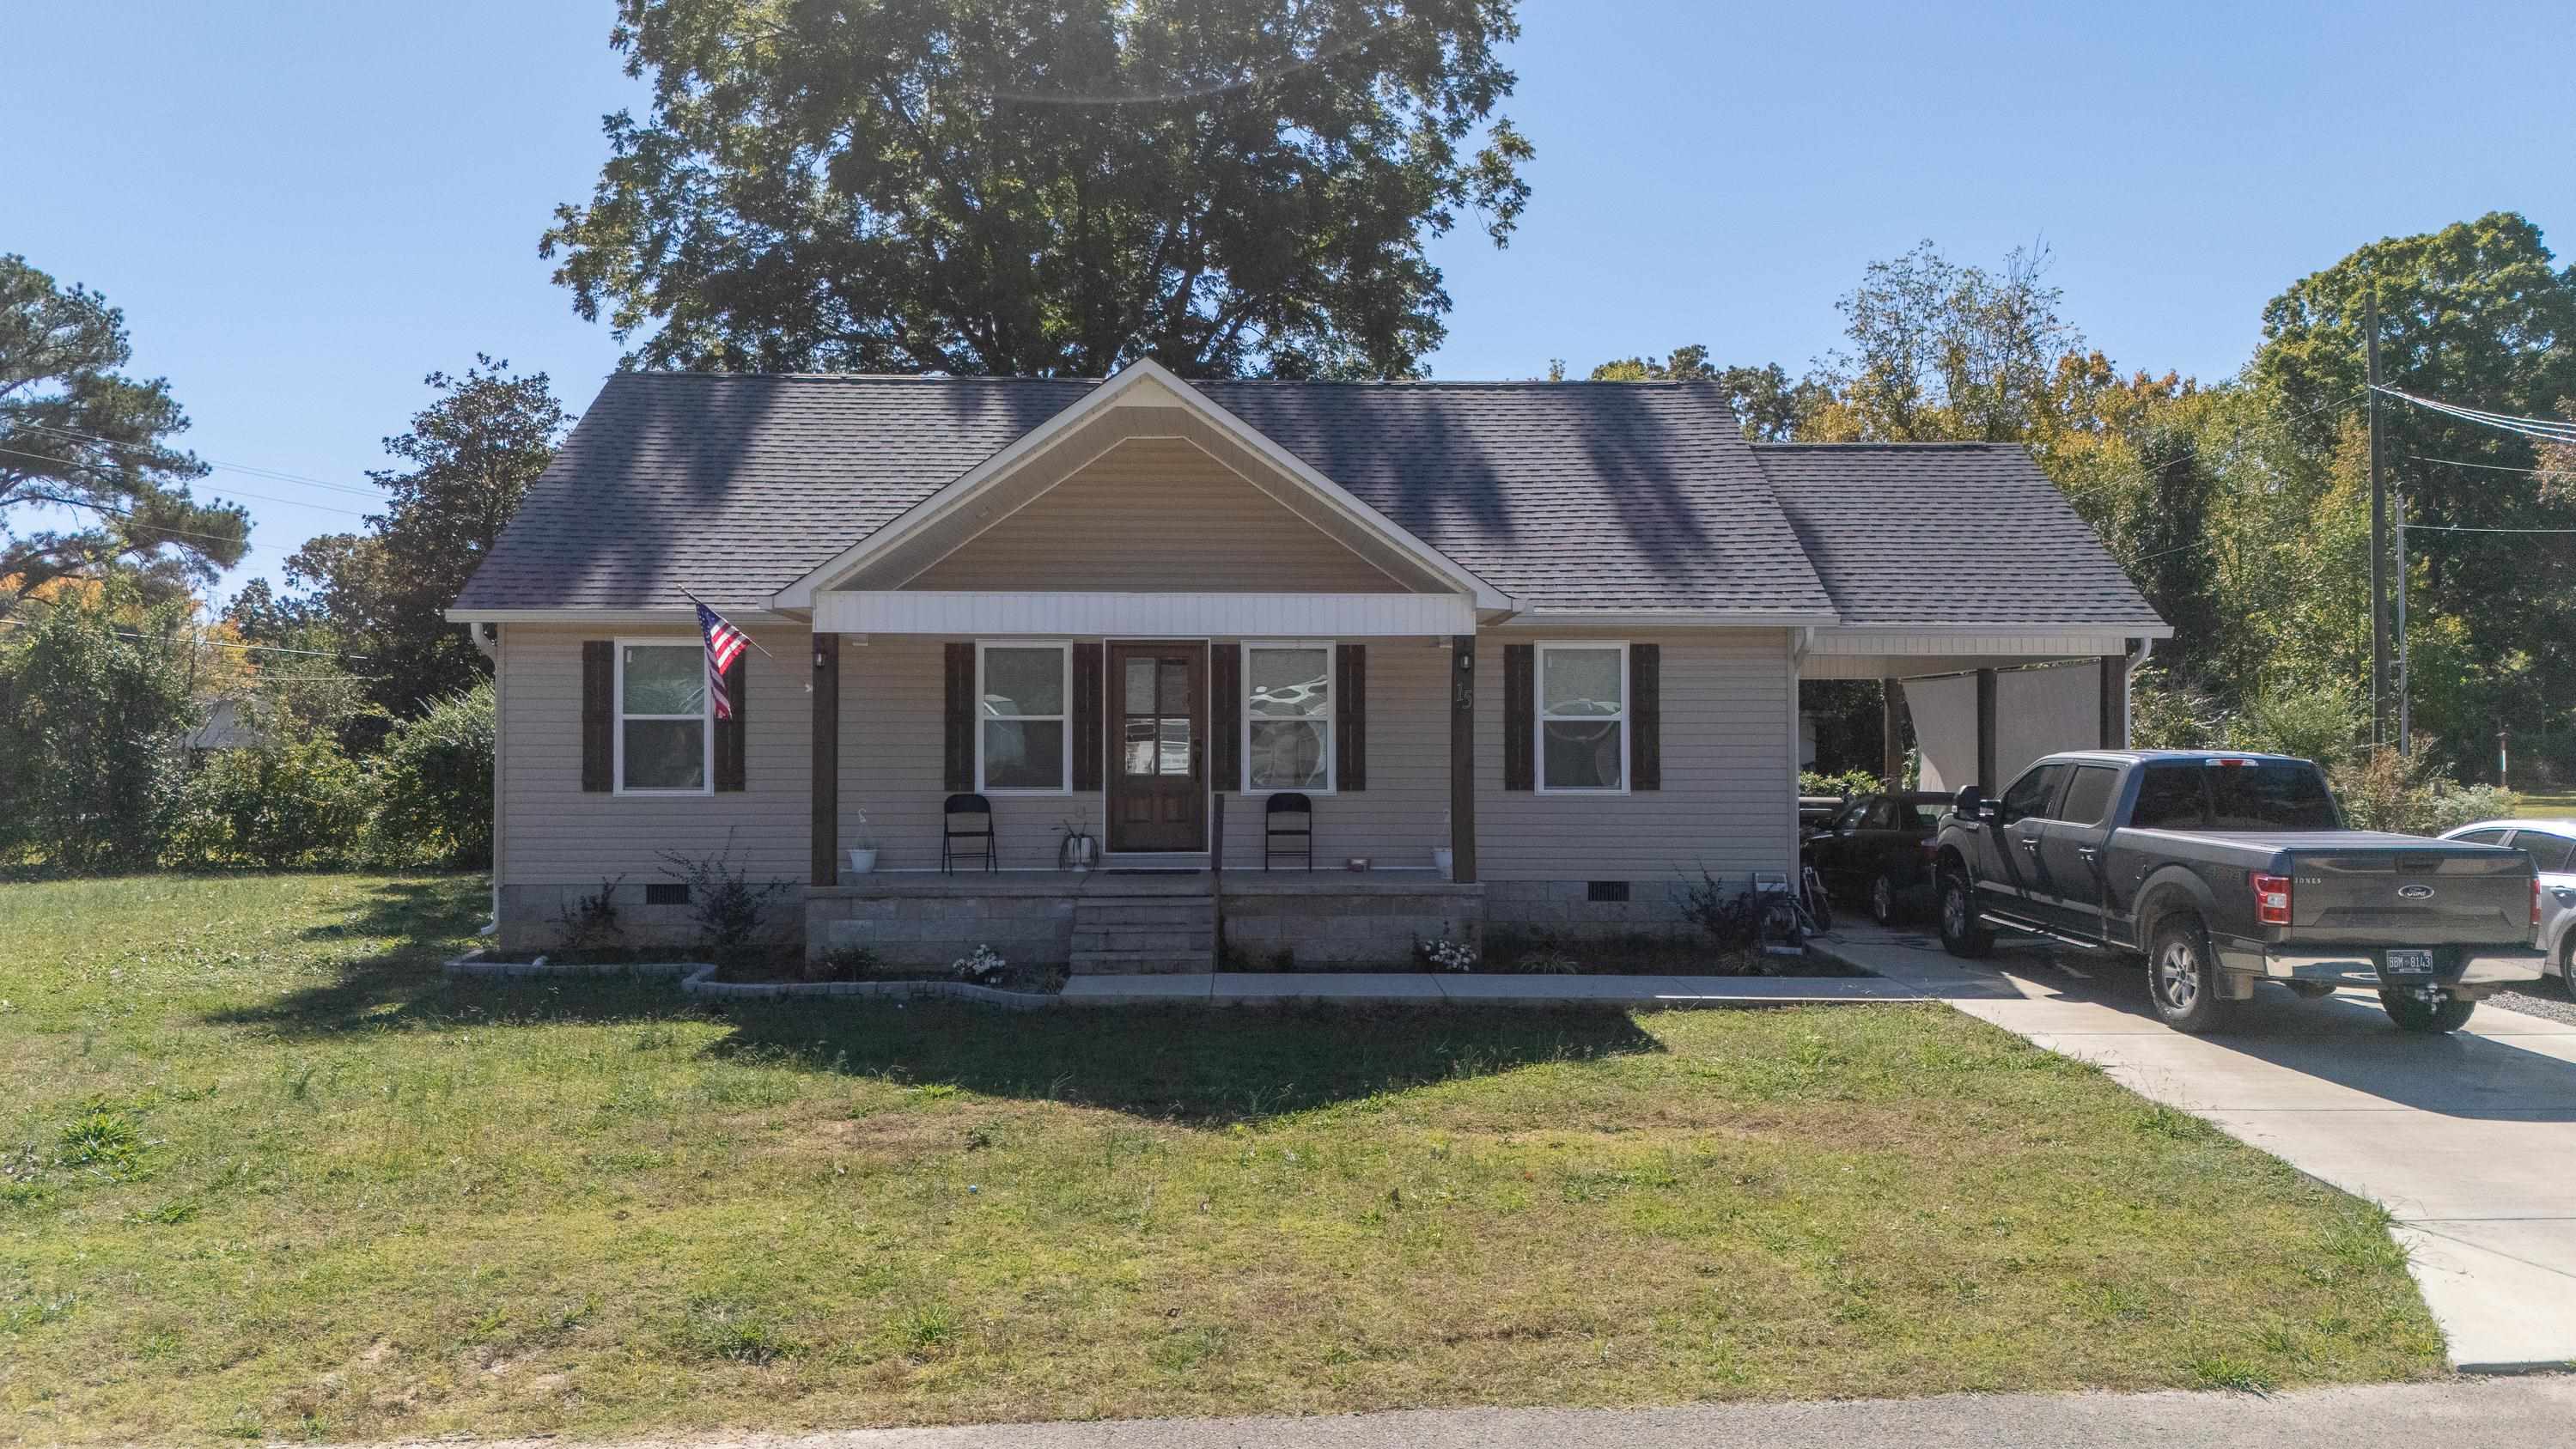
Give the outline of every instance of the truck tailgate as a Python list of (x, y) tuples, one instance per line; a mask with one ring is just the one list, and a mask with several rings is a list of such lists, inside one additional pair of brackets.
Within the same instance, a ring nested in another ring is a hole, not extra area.
[(2529, 860), (2518, 851), (2411, 839), (2404, 845), (2289, 850), (2289, 868), (2294, 881), (2290, 939), (2320, 942), (2365, 939), (2375, 944), (2402, 946), (2517, 944), (2529, 941), (2532, 873)]

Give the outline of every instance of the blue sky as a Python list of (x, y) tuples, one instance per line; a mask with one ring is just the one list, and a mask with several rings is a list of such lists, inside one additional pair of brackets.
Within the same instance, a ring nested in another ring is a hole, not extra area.
[[(1956, 260), (1993, 262), (2014, 245), (2045, 241), (2072, 317), (2121, 364), (2223, 376), (2245, 360), (2267, 297), (2361, 243), (2503, 208), (2526, 212), (2565, 253), (2576, 248), (2576, 125), (2559, 59), (2576, 49), (2576, 7), (2565, 4), (1756, 5), (1525, 0), (1512, 115), (1538, 147), (1531, 206), (1510, 249), (1496, 253), (1468, 226), (1437, 248), (1456, 307), (1435, 374), (1508, 378), (1702, 341), (1722, 360), (1804, 365), (1836, 342), (1835, 302), (1868, 263), (1931, 237)], [(422, 374), (463, 368), (480, 349), (551, 374), (570, 407), (581, 408), (620, 352), (603, 327), (578, 321), (534, 247), (555, 203), (585, 198), (603, 155), (600, 114), (641, 100), (605, 41), (614, 11), (604, 0), (451, 0), (436, 6), (5, 1), (0, 22), (11, 57), (0, 96), (0, 247), (124, 306), (143, 373), (165, 375), (197, 424), (185, 441), (205, 457), (351, 485), (384, 462), (379, 442), (427, 400)], [(253, 556), (226, 585), (266, 572), (310, 534), (357, 526), (362, 496), (220, 471), (208, 489), (247, 502), (256, 521)]]

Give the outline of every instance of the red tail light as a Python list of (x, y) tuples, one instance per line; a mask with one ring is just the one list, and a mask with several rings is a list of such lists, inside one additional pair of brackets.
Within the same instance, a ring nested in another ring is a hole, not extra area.
[(2291, 924), (2292, 879), (2286, 876), (2251, 872), (2249, 879), (2254, 896), (2258, 924), (2286, 926)]
[(2542, 924), (2542, 887), (2536, 875), (2531, 883), (2529, 925), (2536, 928)]

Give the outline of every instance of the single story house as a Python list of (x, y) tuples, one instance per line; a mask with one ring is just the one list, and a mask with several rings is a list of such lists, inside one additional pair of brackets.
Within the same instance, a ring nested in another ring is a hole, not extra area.
[[(1799, 682), (1815, 678), (1904, 680), (1942, 781), (1991, 780), (2044, 750), (2124, 740), (2127, 675), (2167, 628), (2020, 447), (1748, 445), (1721, 391), (1703, 384), (1188, 382), (1147, 361), (1100, 380), (622, 373), (609, 380), (449, 613), (494, 658), (499, 696), (495, 888), (504, 946), (542, 945), (569, 901), (611, 880), (639, 930), (682, 931), (687, 913), (662, 855), (715, 856), (777, 882), (810, 952), (863, 943), (898, 961), (944, 962), (978, 945), (1083, 971), (1204, 969), (1219, 935), (1251, 960), (1404, 960), (1414, 942), (1501, 926), (1569, 931), (1673, 928), (1687, 882), (1795, 871)], [(710, 604), (758, 644), (730, 667), (730, 720), (712, 712), (693, 600)], [(985, 797), (994, 843), (946, 840), (951, 795)], [(1311, 860), (1271, 855), (1268, 828), (1311, 825)], [(1096, 836), (1097, 859), (1067, 868), (1065, 835)], [(1311, 811), (1272, 813), (1293, 792)]]

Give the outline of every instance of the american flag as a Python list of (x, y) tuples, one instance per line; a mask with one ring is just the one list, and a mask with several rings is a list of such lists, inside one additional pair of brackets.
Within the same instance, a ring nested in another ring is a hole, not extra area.
[(696, 613), (704, 636), (708, 667), (709, 685), (715, 718), (732, 719), (733, 710), (725, 682), (725, 673), (750, 643), (746, 636), (703, 603), (696, 603)]

